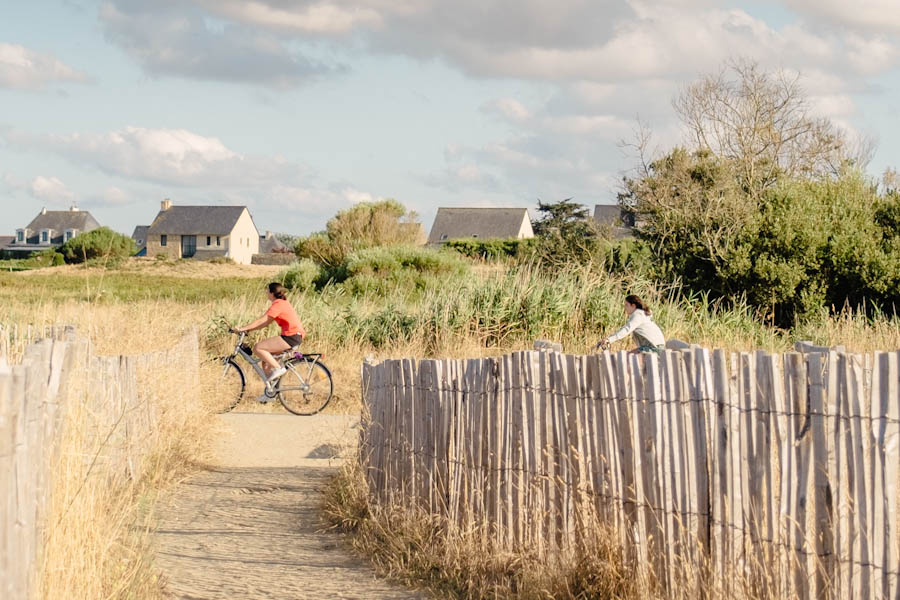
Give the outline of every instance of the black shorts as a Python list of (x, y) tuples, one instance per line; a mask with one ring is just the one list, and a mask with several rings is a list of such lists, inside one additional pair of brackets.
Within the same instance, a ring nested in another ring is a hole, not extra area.
[(291, 348), (295, 347), (300, 346), (303, 340), (302, 336), (298, 334), (288, 336), (282, 335), (281, 337)]

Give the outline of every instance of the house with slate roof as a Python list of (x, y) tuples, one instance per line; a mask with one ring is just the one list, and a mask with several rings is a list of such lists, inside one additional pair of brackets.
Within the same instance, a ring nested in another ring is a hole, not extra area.
[(146, 243), (149, 226), (142, 226), (140, 225), (135, 227), (132, 237), (138, 250), (136, 256), (146, 256)]
[(600, 226), (608, 227), (611, 234), (616, 238), (625, 238), (633, 235), (633, 229), (635, 225), (635, 218), (634, 213), (623, 208), (618, 205), (602, 204), (596, 204), (593, 217), (596, 224)]
[(16, 230), (13, 240), (3, 250), (12, 255), (25, 255), (34, 252), (60, 246), (77, 235), (97, 229), (100, 225), (89, 212), (80, 210), (74, 205), (67, 211), (49, 211), (45, 208), (25, 227)]
[(516, 238), (521, 239), (534, 237), (531, 220), (527, 208), (450, 208), (442, 207), (438, 210), (428, 238), (428, 245), (440, 245), (452, 239), (465, 238)]
[(293, 254), (293, 250), (286, 245), (274, 234), (270, 231), (266, 231), (265, 236), (260, 236), (259, 249), (259, 254)]
[[(168, 199), (161, 202), (161, 210), (146, 231), (145, 248), (146, 256), (154, 257), (164, 255), (174, 258), (186, 258), (207, 260), (218, 257), (230, 258), (240, 264), (251, 264), (252, 256), (259, 252), (260, 234), (246, 206), (176, 206)], [(135, 234), (142, 233), (139, 225)]]

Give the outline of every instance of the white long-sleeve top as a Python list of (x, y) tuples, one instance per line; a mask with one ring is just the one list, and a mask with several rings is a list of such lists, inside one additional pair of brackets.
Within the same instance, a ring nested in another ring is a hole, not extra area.
[(659, 346), (665, 344), (665, 338), (659, 326), (641, 309), (635, 309), (631, 314), (623, 327), (607, 338), (610, 343), (617, 341), (625, 337), (631, 332), (638, 346)]

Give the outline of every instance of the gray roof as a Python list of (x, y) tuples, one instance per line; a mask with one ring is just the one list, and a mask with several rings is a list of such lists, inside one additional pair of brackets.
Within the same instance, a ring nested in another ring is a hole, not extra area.
[(0, 236), (0, 250), (4, 249), (7, 246), (15, 240), (15, 236)]
[(26, 227), (31, 233), (26, 239), (27, 244), (38, 244), (41, 230), (48, 229), (52, 230), (53, 234), (50, 239), (50, 244), (59, 245), (64, 242), (65, 231), (69, 229), (76, 229), (80, 234), (97, 229), (100, 225), (89, 212), (77, 210), (67, 210), (65, 211), (42, 211)]
[(489, 238), (505, 238), (514, 237), (518, 235), (524, 219), (528, 217), (528, 212), (526, 208), (450, 208), (442, 207), (438, 210), (428, 238), (428, 244), (437, 244), (451, 239), (468, 237)]
[(246, 207), (242, 206), (173, 206), (166, 210), (160, 212), (149, 227), (148, 233), (157, 235), (161, 234), (182, 235), (223, 235), (230, 234)]
[(37, 215), (27, 227), (33, 231), (38, 231), (42, 229), (52, 229), (58, 231), (64, 231), (67, 229), (76, 229), (82, 232), (89, 231), (99, 227), (99, 223), (86, 211), (74, 210), (68, 210), (64, 211), (46, 211)]
[(266, 254), (278, 252), (286, 253), (290, 253), (291, 251), (283, 242), (273, 235), (272, 237), (260, 236), (259, 253), (262, 254)]
[(594, 220), (599, 224), (616, 225), (620, 225), (622, 221), (621, 209), (618, 205), (596, 204), (594, 211)]
[(140, 225), (135, 227), (135, 229), (131, 237), (139, 246), (146, 244), (148, 231), (149, 231), (149, 226), (142, 226)]

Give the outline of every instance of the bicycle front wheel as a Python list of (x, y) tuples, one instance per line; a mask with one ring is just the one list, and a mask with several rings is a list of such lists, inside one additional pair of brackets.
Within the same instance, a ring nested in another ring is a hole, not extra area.
[(321, 363), (310, 360), (293, 360), (285, 364), (287, 371), (279, 380), (277, 391), (279, 400), (287, 411), (297, 415), (313, 415), (323, 410), (332, 397), (333, 389), (332, 375), (327, 367)]
[(239, 365), (230, 359), (226, 359), (221, 366), (221, 374), (217, 382), (217, 387), (214, 394), (219, 408), (219, 412), (227, 412), (233, 409), (242, 399), (245, 389), (245, 377), (243, 372)]

